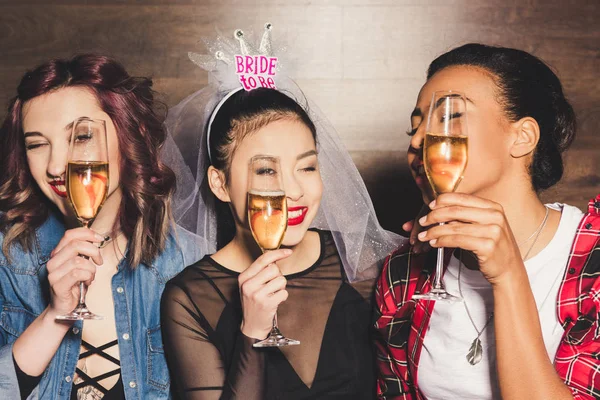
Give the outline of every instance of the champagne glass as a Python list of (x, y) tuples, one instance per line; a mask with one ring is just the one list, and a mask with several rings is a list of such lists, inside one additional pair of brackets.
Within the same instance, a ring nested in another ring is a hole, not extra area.
[[(428, 115), (423, 153), (425, 171), (431, 186), (436, 197), (443, 193), (454, 192), (462, 180), (467, 163), (468, 147), (466, 105), (466, 98), (462, 93), (451, 91), (438, 91), (433, 94)], [(425, 294), (417, 294), (412, 297), (416, 299), (451, 301), (462, 301), (461, 297), (451, 295), (446, 291), (442, 281), (442, 275), (444, 256), (444, 248), (438, 248), (436, 268), (431, 291)]]
[[(286, 232), (288, 217), (286, 196), (284, 192), (279, 158), (268, 156), (254, 156), (249, 163), (248, 194), (248, 216), (250, 228), (254, 238), (263, 253), (270, 250), (275, 250), (279, 248)], [(277, 314), (274, 315), (272, 330), (267, 338), (254, 344), (253, 347), (277, 347), (301, 344), (296, 340), (287, 338), (279, 331), (277, 321)]]
[[(72, 131), (68, 155), (67, 174), (66, 182), (68, 198), (79, 222), (86, 228), (92, 225), (107, 196), (109, 181), (108, 158), (106, 128), (105, 121), (83, 117), (74, 121)], [(93, 320), (102, 319), (102, 317), (91, 312), (85, 304), (85, 297), (86, 289), (84, 283), (80, 281), (80, 294), (79, 303), (73, 311), (55, 318), (59, 320)]]

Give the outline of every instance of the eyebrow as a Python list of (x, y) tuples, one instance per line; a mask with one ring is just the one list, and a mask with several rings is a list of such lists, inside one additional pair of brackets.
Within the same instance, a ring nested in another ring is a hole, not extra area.
[[(416, 107), (412, 112), (410, 116), (411, 119), (415, 117), (423, 117), (423, 113), (421, 109), (418, 107)], [(475, 105), (475, 104), (470, 98), (466, 97), (464, 98), (472, 104)], [(438, 99), (438, 103), (436, 106), (436, 108), (440, 106), (441, 102), (444, 99), (440, 99), (439, 101)]]
[(30, 132), (26, 132), (24, 135), (24, 138), (33, 137), (43, 137), (43, 136), (40, 132), (34, 131)]
[[(41, 132), (35, 131), (32, 131), (24, 133), (24, 138), (33, 137), (44, 137), (44, 136)], [(73, 127), (75, 121), (72, 121), (64, 127), (64, 130), (67, 131), (71, 131)], [(89, 118), (84, 116), (80, 118)]]
[[(70, 130), (68, 131), (72, 130), (73, 126), (75, 122), (75, 121), (70, 122), (72, 123), (67, 124), (64, 128), (64, 130)], [(76, 119), (78, 120), (82, 119), (86, 119), (89, 117), (84, 117), (86, 116)]]
[[(441, 97), (437, 102), (435, 106), (435, 109), (437, 109), (440, 105), (444, 103), (446, 97)], [(475, 103), (469, 98), (465, 96), (465, 99), (472, 104), (475, 105)], [(457, 95), (446, 96), (449, 97), (460, 97), (460, 95), (456, 94)]]
[(310, 150), (308, 151), (303, 153), (297, 156), (296, 160), (300, 160), (302, 159), (313, 155), (317, 155), (317, 151), (315, 150)]

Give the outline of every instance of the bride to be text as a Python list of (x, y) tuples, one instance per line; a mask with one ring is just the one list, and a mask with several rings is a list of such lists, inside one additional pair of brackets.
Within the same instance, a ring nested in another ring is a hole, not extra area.
[(261, 55), (255, 56), (249, 56), (235, 55), (236, 71), (239, 77), (240, 82), (246, 91), (249, 91), (258, 87), (276, 89), (274, 77), (276, 73), (277, 61), (277, 57), (270, 57)]

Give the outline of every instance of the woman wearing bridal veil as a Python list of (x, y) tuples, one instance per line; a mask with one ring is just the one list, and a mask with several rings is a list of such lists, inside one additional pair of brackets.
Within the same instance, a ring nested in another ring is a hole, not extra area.
[[(258, 49), (254, 47), (248, 35), (238, 29), (230, 38), (222, 36), (206, 44), (211, 56), (190, 53), (191, 60), (210, 72), (210, 84), (183, 101), (170, 112), (166, 125), (193, 171), (199, 193), (189, 198), (187, 214), (188, 229), (198, 232), (207, 240), (209, 255), (187, 268), (168, 283), (162, 301), (162, 323), (165, 348), (176, 394), (185, 399), (373, 398), (375, 394), (375, 375), (370, 335), (372, 286), (385, 256), (405, 239), (381, 228), (361, 177), (333, 128), (315, 106), (307, 100), (295, 83), (284, 76), (285, 59), (276, 56), (271, 41), (271, 25), (267, 24)], [(280, 248), (262, 253), (251, 234), (247, 214), (249, 162), (258, 155), (279, 160), (288, 213), (287, 229)], [(301, 344), (258, 348), (253, 345), (269, 336), (276, 310), (281, 331)]]

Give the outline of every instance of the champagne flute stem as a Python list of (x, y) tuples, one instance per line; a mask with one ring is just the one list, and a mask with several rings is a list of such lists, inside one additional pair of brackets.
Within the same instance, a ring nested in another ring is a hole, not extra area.
[[(275, 312), (272, 323), (272, 333), (277, 330), (278, 330), (277, 311), (275, 311)], [(270, 251), (267, 249), (263, 249), (263, 248), (259, 246), (261, 250), (262, 254), (264, 254), (268, 251)]]
[[(436, 290), (443, 290), (442, 281), (442, 277), (444, 257), (444, 247), (439, 247), (437, 253), (437, 257), (435, 274), (434, 278), (433, 287)], [(444, 225), (444, 223), (440, 223), (440, 225)]]
[(438, 250), (436, 268), (434, 279), (433, 288), (437, 290), (441, 290), (442, 288), (441, 280), (442, 278), (443, 261), (444, 255), (444, 248), (438, 248)]
[(83, 281), (82, 281), (79, 283), (80, 287), (80, 291), (79, 304), (80, 306), (85, 304), (85, 285)]
[[(79, 299), (79, 303), (78, 307), (85, 307), (85, 298), (86, 290), (85, 285), (83, 281), (81, 281), (80, 283), (79, 281), (80, 294)], [(88, 228), (89, 228), (90, 222), (89, 220), (84, 220), (82, 221), (81, 222), (83, 227)], [(89, 259), (89, 257), (84, 255), (79, 256), (85, 259)]]

